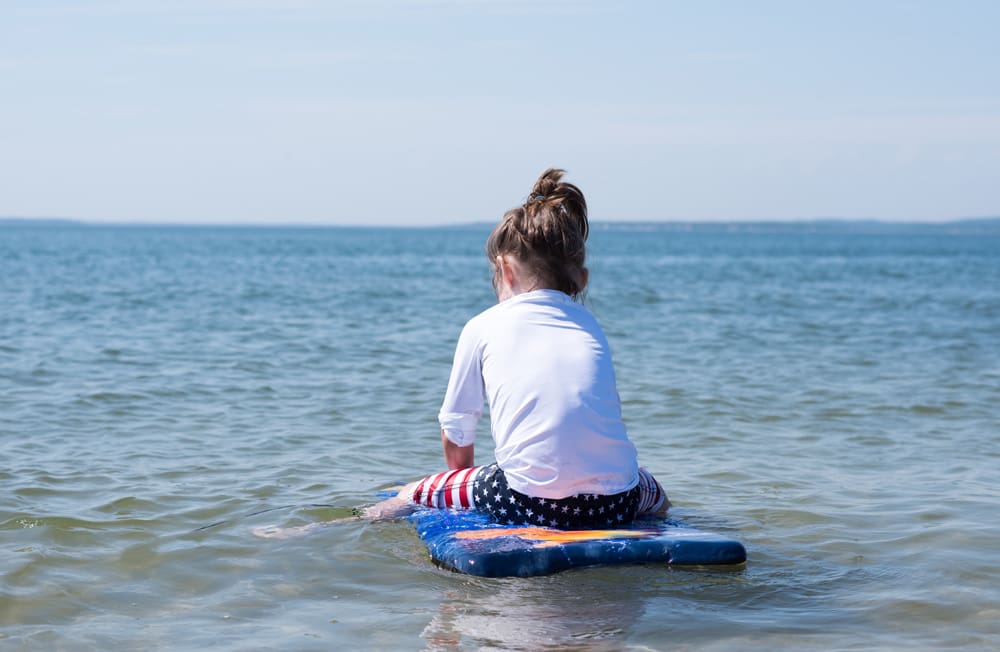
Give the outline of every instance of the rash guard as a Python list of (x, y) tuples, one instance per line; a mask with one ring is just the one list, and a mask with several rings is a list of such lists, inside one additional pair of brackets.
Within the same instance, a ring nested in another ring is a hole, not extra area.
[(632, 489), (639, 481), (636, 449), (629, 439), (623, 422), (610, 349), (602, 330), (589, 310), (560, 291), (545, 289), (516, 295), (480, 313), (466, 324), (458, 341), (447, 392), (438, 418), (446, 437), (458, 447), (473, 444), (484, 403), (488, 401), (496, 461), (505, 474), (510, 487), (528, 496), (556, 499), (585, 494), (611, 495)]

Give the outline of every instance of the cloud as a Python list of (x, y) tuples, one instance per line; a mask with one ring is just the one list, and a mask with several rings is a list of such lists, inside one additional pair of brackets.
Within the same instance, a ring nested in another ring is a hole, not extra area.
[(188, 60), (200, 63), (210, 62), (214, 65), (238, 65), (243, 68), (272, 69), (293, 69), (334, 66), (370, 60), (375, 48), (367, 51), (358, 48), (350, 49), (341, 49), (337, 48), (328, 50), (316, 49), (279, 50), (273, 49), (265, 51), (228, 46), (216, 43), (211, 44), (202, 42), (169, 42), (165, 43), (141, 45), (132, 51), (138, 55), (146, 55), (167, 60), (174, 59)]
[(903, 116), (831, 115), (811, 117), (756, 117), (735, 112), (726, 118), (642, 120), (613, 122), (606, 126), (605, 139), (620, 144), (655, 146), (688, 145), (724, 146), (731, 145), (797, 149), (814, 146), (913, 145), (923, 146), (942, 145), (1000, 145), (1000, 115), (985, 115), (954, 113)]
[(703, 51), (689, 52), (681, 58), (686, 61), (696, 63), (714, 63), (724, 64), (743, 63), (755, 60), (759, 58), (757, 54), (747, 51), (723, 51)]
[(295, 13), (307, 10), (334, 16), (342, 14), (373, 14), (414, 10), (472, 10), (494, 14), (528, 14), (575, 13), (598, 10), (600, 4), (589, 0), (302, 0), (110, 0), (82, 3), (69, 0), (43, 1), (20, 6), (14, 9), (15, 15), (23, 17), (54, 18), (151, 16), (180, 15), (201, 16), (253, 12), (282, 13)]
[(210, 1), (190, 0), (109, 0), (83, 3), (70, 1), (52, 1), (46, 2), (44, 0), (14, 9), (16, 15), (23, 17), (54, 18), (95, 17), (115, 17), (165, 15), (202, 15), (253, 10), (282, 11), (293, 11), (324, 6), (324, 3), (313, 0), (214, 0)]
[(245, 111), (258, 120), (301, 125), (310, 124), (345, 143), (365, 143), (373, 133), (380, 142), (403, 146), (448, 145), (462, 148), (526, 146), (548, 147), (565, 146), (662, 148), (696, 146), (718, 147), (731, 146), (798, 152), (812, 148), (845, 148), (878, 145), (918, 147), (963, 145), (979, 147), (1000, 145), (1000, 114), (994, 102), (917, 105), (895, 111), (874, 111), (861, 108), (837, 107), (782, 115), (750, 107), (717, 108), (656, 103), (590, 103), (583, 105), (570, 101), (539, 102), (499, 97), (471, 97), (370, 99), (346, 98), (259, 98), (246, 104)]

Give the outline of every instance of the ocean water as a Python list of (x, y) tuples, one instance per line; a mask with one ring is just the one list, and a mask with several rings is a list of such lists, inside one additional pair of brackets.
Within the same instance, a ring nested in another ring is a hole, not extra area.
[[(0, 645), (3, 650), (773, 650), (984, 650), (1000, 646), (1000, 234), (942, 227), (764, 226), (595, 225), (590, 244), (591, 286), (587, 302), (608, 333), (616, 362), (625, 419), (642, 461), (664, 482), (680, 519), (740, 538), (750, 553), (744, 568), (696, 569), (643, 566), (589, 569), (530, 579), (474, 579), (436, 568), (406, 521), (333, 525), (292, 541), (257, 538), (252, 529), (266, 525), (295, 526), (345, 515), (382, 487), (442, 468), (436, 419), (456, 338), (466, 319), (492, 304), (488, 270), (481, 252), (488, 227), (422, 229), (27, 226), (0, 226)], [(489, 461), (489, 445), (481, 443), (476, 461)]]

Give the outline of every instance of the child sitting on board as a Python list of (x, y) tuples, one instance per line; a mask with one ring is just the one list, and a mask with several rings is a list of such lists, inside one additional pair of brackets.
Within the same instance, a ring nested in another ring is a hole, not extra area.
[[(637, 454), (623, 423), (609, 343), (594, 317), (579, 300), (589, 280), (584, 251), (589, 228), (585, 198), (577, 186), (561, 181), (564, 171), (550, 168), (540, 176), (525, 203), (507, 212), (487, 240), (486, 253), (493, 270), (493, 286), (499, 303), (468, 321), (458, 341), (449, 383), (439, 417), (444, 455), (449, 470), (407, 485), (397, 496), (363, 510), (365, 518), (394, 518), (420, 507), (476, 509), (491, 514), (498, 523), (542, 525), (564, 529), (589, 529), (625, 525), (641, 514), (663, 515), (671, 504), (657, 480), (637, 463)], [(488, 402), (496, 462), (474, 467), (475, 440), (484, 402)]]

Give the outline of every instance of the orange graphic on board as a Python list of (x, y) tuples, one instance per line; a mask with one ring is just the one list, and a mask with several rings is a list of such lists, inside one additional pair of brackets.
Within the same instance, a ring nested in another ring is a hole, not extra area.
[(454, 538), (468, 540), (488, 540), (508, 536), (515, 536), (522, 539), (535, 542), (534, 548), (543, 548), (568, 543), (617, 538), (644, 538), (658, 535), (656, 531), (626, 530), (557, 530), (548, 528), (528, 526), (528, 527), (494, 528), (458, 531), (454, 533)]

